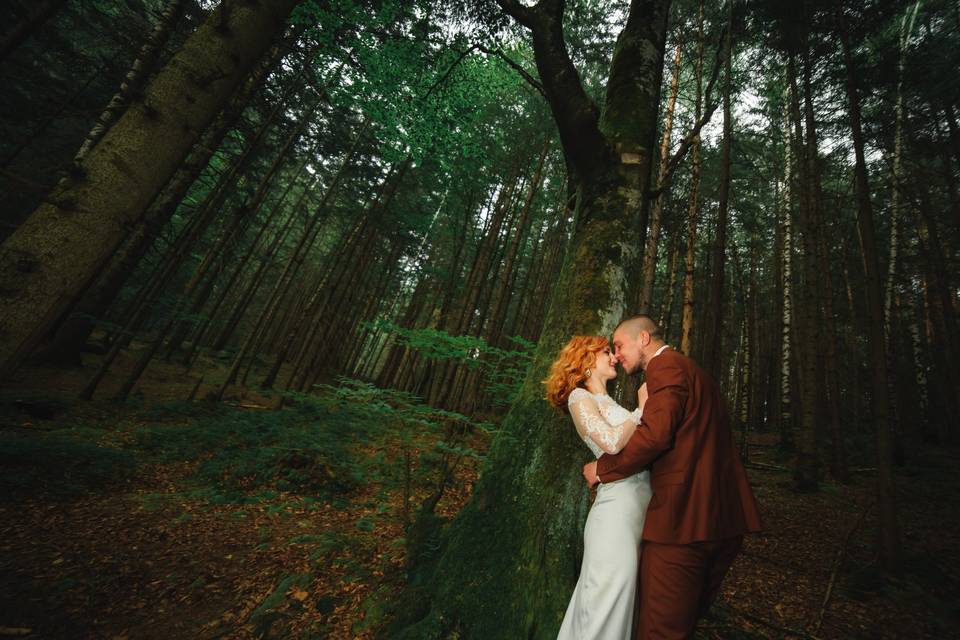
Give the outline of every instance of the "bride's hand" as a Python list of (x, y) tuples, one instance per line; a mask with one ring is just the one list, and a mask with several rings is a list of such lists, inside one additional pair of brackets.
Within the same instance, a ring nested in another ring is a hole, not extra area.
[(646, 382), (639, 387), (638, 392), (638, 406), (642, 411), (649, 396)]

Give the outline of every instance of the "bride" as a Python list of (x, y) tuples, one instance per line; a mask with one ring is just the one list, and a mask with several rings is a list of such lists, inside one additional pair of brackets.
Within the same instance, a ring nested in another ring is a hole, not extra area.
[[(648, 470), (620, 480), (600, 485), (584, 528), (584, 553), (578, 581), (567, 608), (557, 640), (632, 639), (638, 569), (639, 549), (645, 513), (652, 494)], [(639, 408), (631, 413), (619, 405), (607, 394), (606, 383), (616, 377), (616, 357), (612, 355), (606, 338), (595, 336), (574, 336), (561, 351), (545, 381), (547, 400), (557, 408), (567, 407), (578, 433), (595, 457), (619, 452), (627, 442), (639, 423), (647, 393), (645, 383), (638, 392)]]

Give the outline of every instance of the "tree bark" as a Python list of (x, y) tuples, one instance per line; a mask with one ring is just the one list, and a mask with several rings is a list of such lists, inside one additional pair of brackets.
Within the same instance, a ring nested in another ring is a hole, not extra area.
[(816, 233), (813, 208), (818, 206), (811, 187), (809, 149), (804, 144), (795, 58), (793, 53), (788, 56), (787, 71), (790, 121), (793, 129), (792, 142), (797, 160), (795, 165), (799, 196), (799, 203), (795, 236), (800, 239), (800, 281), (799, 292), (801, 303), (795, 310), (795, 327), (799, 369), (800, 408), (799, 423), (795, 438), (796, 452), (793, 469), (793, 488), (798, 491), (817, 491), (821, 477), (817, 415), (819, 380), (817, 363), (816, 340), (819, 311), (816, 289), (819, 280), (816, 274)]
[[(704, 325), (701, 351), (703, 368), (719, 380), (722, 372), (721, 353), (723, 314), (723, 297), (725, 273), (725, 258), (727, 226), (730, 192), (731, 168), (732, 124), (731, 105), (732, 77), (732, 54), (733, 2), (728, 5), (728, 20), (725, 38), (723, 104), (723, 135), (721, 153), (720, 181), (718, 199), (718, 207), (711, 268), (712, 274), (706, 311), (708, 320)], [(748, 340), (753, 339), (753, 333), (748, 331)]]
[[(817, 285), (814, 289), (818, 299), (820, 314), (820, 326), (826, 336), (826, 343), (820, 352), (823, 357), (822, 377), (826, 391), (829, 414), (829, 423), (832, 445), (829, 458), (831, 471), (834, 477), (841, 482), (849, 482), (844, 433), (841, 411), (841, 389), (838, 378), (839, 372), (837, 349), (838, 339), (833, 301), (833, 287)], [(803, 58), (804, 110), (807, 135), (807, 162), (810, 221), (816, 244), (815, 251), (817, 265), (825, 265), (831, 263), (826, 243), (823, 212), (824, 202), (822, 191), (822, 174), (819, 153), (817, 128), (812, 95), (812, 72), (809, 48), (805, 48)]]
[(901, 543), (896, 501), (896, 492), (893, 474), (893, 448), (889, 418), (888, 388), (884, 342), (883, 308), (876, 238), (860, 116), (859, 94), (856, 85), (856, 73), (843, 8), (837, 6), (837, 33), (841, 42), (846, 74), (846, 89), (848, 101), (848, 111), (855, 152), (855, 184), (858, 207), (858, 228), (862, 252), (869, 317), (869, 332), (868, 339), (871, 355), (873, 408), (876, 427), (878, 466), (878, 509), (880, 517), (880, 554), (883, 568), (894, 575), (901, 575), (903, 568)]
[(244, 76), (284, 28), (287, 17), (299, 0), (265, 0), (255, 4), (237, 0), (224, 0), (145, 89), (143, 101), (132, 104), (81, 165), (75, 177), (52, 194), (0, 247), (0, 276), (8, 285), (0, 299), (0, 376), (9, 375), (75, 301), (123, 239), (129, 227), (139, 221), (145, 209), (169, 179)]
[[(699, 132), (695, 132), (691, 148), (691, 174), (687, 213), (687, 242), (684, 267), (682, 314), (680, 345), (680, 351), (687, 355), (693, 355), (694, 326), (696, 246), (699, 211), (699, 189), (701, 165), (701, 141)], [(702, 86), (704, 48), (704, 2), (700, 0), (698, 12), (698, 35), (697, 58), (695, 70), (696, 95), (694, 114), (694, 122), (698, 121), (702, 113), (703, 94)]]
[(657, 193), (651, 206), (650, 225), (646, 241), (641, 274), (641, 288), (637, 308), (642, 313), (652, 313), (651, 305), (657, 264), (661, 226), (665, 204), (669, 198), (669, 186), (667, 182), (667, 172), (670, 159), (670, 148), (676, 102), (678, 97), (681, 66), (682, 40), (676, 46), (671, 83), (671, 92), (667, 105), (659, 158), (657, 186)]

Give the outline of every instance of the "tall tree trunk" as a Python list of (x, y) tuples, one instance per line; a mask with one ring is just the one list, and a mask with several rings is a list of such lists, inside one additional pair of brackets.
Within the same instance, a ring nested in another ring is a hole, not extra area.
[(779, 446), (781, 450), (792, 452), (795, 448), (794, 438), (793, 387), (792, 373), (793, 359), (793, 221), (793, 146), (791, 142), (789, 109), (785, 109), (784, 124), (786, 133), (784, 143), (784, 173), (781, 208), (781, 225), (783, 237), (781, 262), (782, 266), (782, 313), (780, 321), (779, 396), (778, 404), (780, 409), (778, 419), (780, 439)]
[[(691, 175), (687, 214), (687, 242), (684, 273), (680, 351), (687, 355), (692, 355), (694, 346), (694, 321), (696, 246), (699, 211), (699, 190), (701, 166), (701, 139), (698, 130), (694, 136), (691, 148)], [(698, 12), (698, 33), (697, 60), (695, 70), (695, 80), (696, 94), (694, 114), (694, 122), (698, 122), (702, 114), (703, 101), (704, 23), (704, 2), (700, 0)]]
[(73, 304), (122, 241), (130, 225), (135, 224), (246, 74), (282, 31), (288, 16), (299, 0), (266, 0), (254, 4), (240, 0), (224, 0), (144, 90), (144, 101), (133, 103), (80, 166), (75, 177), (67, 184), (56, 189), (0, 247), (0, 278), (9, 284), (0, 300), (0, 376), (8, 376)]
[(282, 55), (282, 48), (274, 46), (243, 84), (197, 143), (185, 162), (176, 172), (170, 182), (147, 209), (142, 220), (126, 239), (121, 247), (76, 307), (59, 326), (51, 343), (44, 348), (45, 358), (65, 362), (79, 362), (81, 351), (99, 320), (103, 319), (126, 281), (164, 226), (171, 218), (191, 187), (206, 167), (228, 132), (234, 125), (253, 94)]
[(675, 296), (679, 277), (681, 248), (681, 233), (676, 233), (672, 243), (673, 247), (671, 252), (671, 256), (668, 269), (668, 280), (665, 293), (666, 298), (662, 305), (659, 320), (659, 325), (663, 328), (665, 341), (670, 339)]
[(866, 296), (869, 316), (869, 339), (872, 373), (872, 401), (877, 441), (878, 471), (878, 507), (880, 519), (880, 546), (881, 562), (884, 569), (895, 575), (902, 574), (902, 551), (896, 501), (896, 492), (893, 474), (893, 446), (890, 426), (886, 358), (884, 351), (883, 307), (878, 256), (860, 116), (861, 112), (856, 80), (856, 73), (842, 7), (837, 7), (837, 31), (841, 42), (845, 67), (849, 117), (856, 159), (855, 169), (858, 210), (858, 227), (864, 266)]
[(681, 64), (682, 40), (677, 42), (672, 73), (670, 96), (667, 103), (664, 125), (660, 149), (657, 184), (657, 194), (651, 207), (650, 226), (646, 240), (641, 273), (641, 285), (637, 308), (642, 313), (652, 313), (651, 305), (657, 265), (657, 259), (664, 208), (669, 198), (669, 186), (666, 181), (670, 157), (670, 148), (676, 103), (678, 95)]
[[(706, 314), (708, 321), (704, 324), (701, 344), (702, 362), (703, 368), (719, 379), (722, 372), (721, 353), (723, 314), (723, 293), (724, 287), (726, 238), (730, 191), (732, 124), (731, 116), (732, 54), (733, 2), (728, 5), (728, 19), (724, 47), (725, 51), (724, 60), (725, 69), (723, 93), (723, 135), (721, 151), (720, 183), (719, 187), (717, 221), (715, 230), (709, 293)], [(752, 333), (747, 338), (752, 339)]]
[(795, 310), (796, 343), (798, 347), (800, 403), (799, 427), (796, 433), (796, 453), (793, 470), (793, 489), (800, 491), (817, 491), (821, 477), (817, 415), (819, 380), (815, 344), (818, 327), (819, 307), (816, 294), (817, 278), (815, 229), (813, 208), (818, 205), (811, 190), (808, 151), (804, 143), (795, 58), (791, 52), (787, 66), (790, 119), (794, 131), (792, 141), (798, 161), (795, 165), (800, 196), (795, 237), (799, 237), (801, 250), (800, 257), (801, 278), (799, 292), (801, 303)]
[[(829, 423), (832, 445), (829, 458), (831, 471), (834, 477), (843, 483), (849, 480), (841, 412), (840, 387), (838, 376), (837, 335), (832, 296), (833, 287), (817, 285), (814, 289), (821, 313), (819, 320), (820, 326), (826, 337), (826, 343), (820, 352), (823, 361), (822, 376), (826, 388), (829, 414)], [(809, 48), (805, 48), (803, 54), (804, 114), (807, 133), (807, 172), (810, 225), (814, 236), (816, 263), (820, 265), (831, 264), (825, 238), (822, 188), (817, 129), (812, 96), (812, 72)]]

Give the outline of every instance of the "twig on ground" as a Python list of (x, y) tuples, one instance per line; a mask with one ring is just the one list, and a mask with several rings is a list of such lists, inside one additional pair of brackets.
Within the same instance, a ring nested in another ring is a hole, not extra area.
[(819, 611), (814, 631), (815, 633), (819, 631), (822, 625), (827, 607), (832, 594), (838, 572), (850, 541), (853, 535), (863, 522), (874, 504), (871, 502), (862, 510), (852, 527), (850, 527), (841, 543), (834, 560), (830, 577), (825, 595)]
[(747, 468), (751, 468), (759, 470), (772, 471), (789, 471), (786, 467), (778, 465), (756, 462), (747, 462), (743, 464)]

